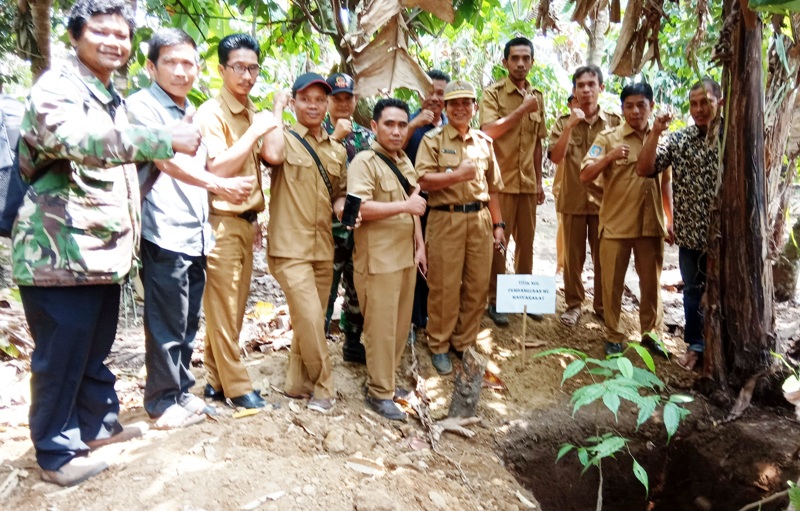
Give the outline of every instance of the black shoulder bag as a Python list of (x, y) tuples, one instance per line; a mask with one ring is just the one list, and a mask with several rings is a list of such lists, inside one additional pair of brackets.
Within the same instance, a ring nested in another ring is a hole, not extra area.
[(384, 161), (389, 167), (395, 175), (405, 192), (409, 196), (413, 193), (414, 189), (406, 177), (402, 175), (402, 174), (398, 168), (391, 159), (384, 155), (376, 151), (374, 151), (376, 155)]
[(324, 168), (318, 156), (309, 143), (296, 132), (293, 129), (288, 131), (302, 144), (313, 159), (317, 166), (319, 173), (322, 178), (331, 197), (333, 194), (333, 189), (327, 172)]

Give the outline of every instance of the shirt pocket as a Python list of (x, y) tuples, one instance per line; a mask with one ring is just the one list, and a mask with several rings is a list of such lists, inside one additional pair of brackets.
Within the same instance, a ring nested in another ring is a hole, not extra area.
[(584, 149), (584, 137), (581, 135), (573, 135), (570, 139), (568, 147), (570, 155), (577, 159), (579, 162), (584, 158), (586, 152)]
[(441, 154), (439, 160), (440, 172), (446, 172), (447, 169), (450, 168), (454, 170), (458, 167), (462, 160), (455, 154)]
[(541, 121), (541, 116), (539, 112), (532, 112), (523, 118), (522, 128), (524, 133), (528, 134), (532, 134), (538, 130), (538, 126)]
[(382, 192), (382, 197), (376, 199), (376, 200), (387, 201), (397, 201), (403, 199), (400, 189), (400, 185), (395, 175), (383, 177), (380, 181), (380, 188)]
[(306, 153), (304, 154), (291, 154), (287, 155), (286, 160), (287, 165), (284, 166), (284, 170), (287, 180), (292, 181), (308, 181), (312, 176), (311, 172), (317, 172), (316, 165), (310, 155)]

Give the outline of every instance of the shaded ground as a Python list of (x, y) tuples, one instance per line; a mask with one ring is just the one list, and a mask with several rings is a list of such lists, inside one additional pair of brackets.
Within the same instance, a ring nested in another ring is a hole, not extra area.
[[(263, 389), (268, 401), (281, 406), (245, 418), (233, 418), (234, 409), (222, 406), (220, 417), (183, 430), (148, 433), (144, 438), (96, 452), (110, 460), (112, 468), (76, 488), (64, 490), (40, 481), (27, 430), (27, 384), (8, 363), (0, 364), (0, 508), (24, 511), (46, 509), (216, 510), (239, 509), (304, 510), (515, 510), (531, 508), (551, 510), (594, 509), (597, 475), (580, 476), (575, 457), (553, 464), (560, 443), (586, 437), (594, 415), (589, 409), (570, 419), (568, 402), (570, 387), (560, 388), (561, 373), (569, 360), (555, 357), (525, 361), (519, 352), (520, 318), (514, 317), (510, 328), (498, 329), (485, 317), (477, 348), (490, 359), (489, 367), (507, 384), (507, 391), (484, 390), (478, 410), (483, 422), (472, 428), (477, 436), (467, 439), (445, 433), (439, 448), (452, 462), (431, 450), (418, 420), (393, 424), (364, 409), (362, 390), (366, 375), (364, 368), (342, 362), (340, 343), (330, 342), (339, 399), (331, 416), (321, 416), (277, 394), (273, 388), (282, 388), (288, 351), (251, 352), (245, 364), (256, 387)], [(605, 481), (610, 509), (694, 509), (683, 501), (667, 501), (658, 481), (673, 485), (690, 464), (715, 474), (686, 494), (707, 499), (715, 509), (736, 509), (719, 499), (733, 488), (746, 488), (743, 499), (754, 499), (785, 486), (786, 479), (796, 478), (797, 424), (779, 417), (783, 412), (752, 410), (737, 422), (720, 426), (723, 415), (697, 395), (688, 424), (667, 449), (659, 419), (641, 432), (635, 453), (651, 475), (653, 508), (649, 508), (642, 488), (630, 473), (629, 463)], [(141, 407), (144, 351), (141, 327), (131, 316), (127, 325), (123, 320), (110, 362), (119, 377), (118, 390), (124, 406), (123, 422), (148, 420)], [(555, 315), (528, 325), (528, 342), (538, 343), (538, 350), (566, 345), (601, 356), (602, 324), (591, 315), (590, 296), (579, 327), (570, 330), (562, 326)], [(667, 250), (663, 283), (667, 327), (666, 343), (675, 354), (683, 349), (681, 300), (675, 248)], [(555, 215), (551, 201), (541, 208), (536, 240), (536, 272), (551, 274), (555, 271)], [(436, 377), (423, 341), (417, 349), (435, 420), (446, 416), (453, 379)], [(251, 289), (251, 302), (283, 303), (280, 291), (266, 271), (261, 253)], [(667, 362), (659, 364), (659, 376), (674, 390), (690, 391), (694, 376)], [(795, 303), (778, 306), (778, 331), (785, 339), (797, 334)], [(624, 324), (636, 338), (636, 281), (632, 278), (624, 302)], [(685, 454), (698, 451), (698, 445), (708, 445), (715, 468)], [(243, 337), (257, 335), (256, 320), (247, 319)], [(0, 309), (3, 318), (10, 321), (18, 305), (8, 298), (11, 309)], [(198, 365), (196, 393), (204, 386), (203, 368)], [(411, 389), (413, 382), (404, 371), (399, 383)], [(591, 271), (586, 271), (585, 282), (591, 290)], [(630, 417), (618, 427), (629, 427)], [(741, 459), (727, 454), (746, 454)]]

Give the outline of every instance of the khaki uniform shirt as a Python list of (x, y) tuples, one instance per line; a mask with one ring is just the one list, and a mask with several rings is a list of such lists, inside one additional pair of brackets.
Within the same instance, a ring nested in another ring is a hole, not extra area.
[(451, 124), (426, 132), (418, 151), (416, 161), (416, 171), (419, 179), (427, 173), (444, 173), (449, 169), (455, 169), (464, 159), (472, 159), (480, 170), (478, 178), (470, 181), (457, 183), (444, 189), (429, 192), (428, 205), (432, 207), (444, 205), (457, 205), (475, 202), (489, 202), (489, 193), (502, 191), (503, 183), (495, 156), (492, 139), (480, 131), (472, 129), (463, 138)]
[(666, 234), (661, 192), (661, 177), (639, 177), (635, 170), (637, 160), (642, 148), (643, 140), (626, 122), (617, 127), (604, 130), (597, 137), (583, 160), (581, 169), (601, 158), (616, 146), (624, 143), (630, 147), (627, 159), (618, 160), (610, 164), (599, 176), (604, 190), (603, 200), (600, 208), (599, 219), (601, 236), (610, 239), (626, 239), (642, 237), (662, 237)]
[[(353, 256), (354, 270), (359, 273), (378, 274), (398, 271), (414, 265), (414, 220), (411, 214), (405, 213), (378, 220), (365, 221), (354, 232), (355, 246)], [(371, 151), (362, 151), (352, 160), (348, 173), (348, 192), (359, 196), (362, 201), (392, 202), (403, 201), (408, 197), (395, 174), (375, 152), (387, 153), (379, 143), (373, 142)], [(402, 175), (407, 178), (411, 186), (415, 186), (417, 181), (415, 172), (410, 159), (402, 152), (399, 158), (394, 160)]]
[[(543, 114), (545, 107), (542, 93), (532, 88), (527, 82), (525, 91), (536, 95), (539, 106), (537, 111), (526, 115), (514, 126), (502, 136), (494, 140), (494, 147), (501, 171), (504, 185), (503, 193), (523, 193), (530, 194), (537, 193), (537, 180), (534, 168), (534, 155), (537, 140), (545, 138), (547, 134)], [(480, 122), (481, 126), (494, 122), (508, 115), (519, 107), (525, 98), (518, 88), (507, 78), (486, 88), (480, 103)]]
[[(562, 161), (558, 166), (557, 171), (560, 178), (560, 189), (556, 197), (556, 206), (558, 213), (578, 215), (597, 215), (599, 211), (599, 205), (591, 199), (586, 185), (581, 182), (580, 177), (581, 164), (592, 143), (600, 132), (610, 127), (615, 127), (623, 122), (620, 116), (600, 110), (597, 118), (591, 125), (584, 120), (572, 129), (568, 147)], [(570, 115), (562, 115), (555, 123), (549, 137), (549, 147), (554, 147), (564, 130)]]
[(314, 160), (304, 146), (288, 131), (284, 133), (285, 145), (285, 159), (283, 164), (273, 167), (271, 175), (268, 234), (268, 254), (272, 257), (290, 258), (311, 261), (333, 260), (332, 213), (332, 202), (346, 194), (346, 169), (347, 155), (343, 145), (330, 139), (324, 128), (317, 140), (304, 125), (296, 124), (291, 128), (308, 142), (317, 154), (329, 178), (332, 188), (331, 196)]
[[(256, 112), (254, 104), (249, 100), (246, 106), (241, 104), (224, 86), (219, 95), (200, 106), (196, 115), (203, 135), (203, 140), (207, 150), (209, 159), (213, 159), (235, 144), (245, 133), (251, 125), (253, 116)], [(260, 143), (254, 145), (249, 156), (245, 159), (242, 169), (236, 176), (256, 176), (258, 185), (253, 187), (250, 196), (244, 203), (235, 205), (217, 197), (214, 193), (209, 193), (212, 214), (235, 215), (250, 211), (264, 211), (265, 203), (261, 183)]]

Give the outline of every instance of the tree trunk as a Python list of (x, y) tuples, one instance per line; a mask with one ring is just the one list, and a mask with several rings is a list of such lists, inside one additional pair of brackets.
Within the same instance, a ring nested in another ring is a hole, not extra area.
[[(50, 49), (51, 19), (53, 0), (19, 0), (18, 6), (20, 15), (23, 19), (29, 14), (32, 24), (31, 39), (22, 50), (30, 60), (34, 82), (45, 70), (49, 69), (51, 56)], [(22, 31), (28, 28), (22, 25)]]
[(477, 354), (473, 348), (469, 348), (463, 352), (462, 363), (457, 369), (454, 384), (454, 389), (449, 410), (448, 417), (472, 417), (476, 415), (476, 411), (480, 396), (486, 363), (484, 359)]
[(708, 344), (705, 368), (723, 389), (738, 388), (751, 376), (768, 367), (773, 362), (769, 352), (775, 347), (771, 265), (767, 262), (768, 240), (764, 148), (764, 110), (762, 73), (752, 71), (762, 69), (762, 24), (758, 16), (748, 8), (745, 0), (725, 0), (723, 7), (730, 30), (729, 54), (723, 68), (723, 89), (726, 99), (721, 184), (712, 215), (709, 236), (709, 251), (706, 337)]
[(600, 0), (593, 11), (588, 15), (591, 23), (587, 25), (586, 30), (588, 37), (588, 48), (586, 64), (591, 65), (601, 66), (605, 43), (605, 35), (609, 25), (609, 8), (607, 0)]

